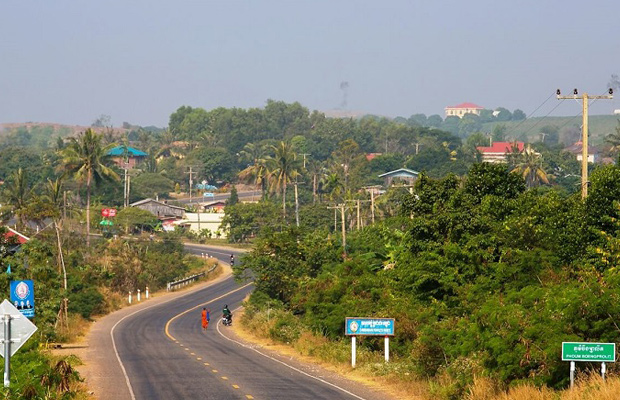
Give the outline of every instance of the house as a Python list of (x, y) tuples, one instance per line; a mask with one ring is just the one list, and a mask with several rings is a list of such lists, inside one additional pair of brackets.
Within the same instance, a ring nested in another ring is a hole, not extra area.
[[(580, 140), (563, 150), (571, 153), (576, 156), (576, 158), (580, 163), (583, 159), (583, 155), (582, 151), (583, 149), (583, 145), (581, 140)], [(588, 154), (587, 159), (588, 163), (595, 163), (599, 161), (599, 153), (597, 148), (591, 146), (588, 146)]]
[(454, 116), (461, 118), (466, 114), (471, 113), (471, 114), (480, 115), (480, 112), (485, 108), (472, 103), (466, 102), (455, 106), (451, 106), (445, 107), (445, 117)]
[(165, 202), (163, 202), (149, 198), (130, 204), (131, 207), (137, 207), (149, 211), (159, 219), (163, 221), (166, 220), (170, 220), (179, 219), (183, 218), (185, 211), (184, 207), (173, 206), (175, 205), (170, 205)]
[(190, 231), (199, 232), (206, 229), (210, 230), (215, 237), (216, 231), (220, 238), (226, 238), (225, 231), (221, 225), (223, 219), (225, 215), (223, 212), (208, 212), (202, 213), (185, 213), (183, 220), (172, 222), (176, 225), (184, 227)]
[(202, 206), (203, 210), (208, 213), (222, 213), (224, 212), (224, 208), (226, 205), (226, 201), (222, 200), (216, 200), (218, 201), (213, 201), (208, 203), (204, 203)]
[(402, 181), (410, 185), (414, 183), (418, 176), (419, 172), (411, 170), (404, 168), (400, 168), (400, 169), (392, 171), (379, 175), (380, 178), (384, 178), (385, 182), (385, 187), (390, 186), (395, 182), (393, 180)]
[(5, 239), (9, 239), (13, 240), (14, 239), (20, 245), (25, 243), (31, 239), (15, 230), (14, 230), (7, 226), (4, 227), (8, 230), (6, 231), (4, 235)]
[(143, 161), (148, 155), (147, 153), (131, 147), (122, 146), (118, 146), (111, 149), (107, 154), (120, 168), (124, 168), (131, 169)]
[(477, 146), (476, 148), (482, 155), (482, 162), (488, 162), (492, 163), (505, 162), (506, 160), (506, 155), (517, 151), (522, 152), (525, 147), (525, 142), (495, 142), (490, 146)]

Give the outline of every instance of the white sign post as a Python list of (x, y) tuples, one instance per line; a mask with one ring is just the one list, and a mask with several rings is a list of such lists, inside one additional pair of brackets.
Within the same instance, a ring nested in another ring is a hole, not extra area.
[(385, 361), (389, 363), (389, 337), (394, 335), (394, 318), (363, 318), (347, 317), (345, 320), (345, 336), (351, 336), (352, 342), (351, 350), (352, 354), (351, 359), (352, 368), (355, 368), (356, 364), (356, 336), (385, 336)]
[(4, 387), (9, 387), (10, 383), (10, 357), (14, 355), (17, 351), (35, 332), (38, 328), (28, 319), (23, 317), (22, 313), (9, 301), (6, 298), (0, 305), (0, 311), (1, 321), (4, 325), (4, 329), (0, 330), (0, 342), (4, 344), (4, 350), (2, 355), (5, 359), (4, 382)]

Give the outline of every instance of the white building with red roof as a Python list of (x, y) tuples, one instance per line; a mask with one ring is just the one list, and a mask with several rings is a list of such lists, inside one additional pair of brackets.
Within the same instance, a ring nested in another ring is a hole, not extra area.
[(480, 112), (485, 108), (472, 103), (467, 102), (454, 106), (449, 106), (445, 108), (445, 117), (451, 116), (455, 116), (461, 118), (466, 114), (471, 113), (471, 114), (480, 115)]
[(521, 152), (524, 150), (525, 146), (524, 142), (495, 142), (490, 146), (479, 146), (475, 148), (482, 154), (482, 161), (495, 163), (500, 162), (505, 162), (507, 154), (515, 152)]

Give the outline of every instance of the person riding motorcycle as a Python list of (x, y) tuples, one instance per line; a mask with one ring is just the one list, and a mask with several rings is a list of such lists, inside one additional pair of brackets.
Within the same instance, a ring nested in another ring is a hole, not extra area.
[(232, 322), (232, 312), (229, 310), (228, 305), (225, 305), (225, 306), (222, 312), (225, 324), (231, 324)]
[(230, 257), (230, 265), (233, 266), (234, 266), (234, 254), (231, 254)]

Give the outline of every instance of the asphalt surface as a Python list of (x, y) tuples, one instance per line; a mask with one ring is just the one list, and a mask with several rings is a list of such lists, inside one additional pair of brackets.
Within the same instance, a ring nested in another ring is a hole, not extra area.
[[(89, 342), (95, 341), (91, 346), (92, 357), (98, 357), (103, 366), (97, 376), (101, 393), (95, 394), (104, 399), (341, 399), (377, 399), (382, 397), (357, 384), (275, 355), (237, 341), (231, 329), (220, 324), (221, 311), (225, 303), (234, 311), (253, 288), (251, 283), (237, 283), (229, 276), (213, 283), (182, 294), (166, 295), (108, 316), (91, 335)], [(230, 250), (191, 245), (187, 249), (197, 254), (205, 252), (226, 262), (230, 259)], [(203, 307), (211, 308), (211, 322), (207, 331), (201, 329), (201, 312)], [(240, 252), (236, 252), (235, 259), (238, 263)]]

